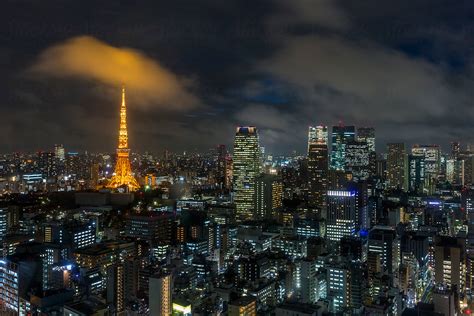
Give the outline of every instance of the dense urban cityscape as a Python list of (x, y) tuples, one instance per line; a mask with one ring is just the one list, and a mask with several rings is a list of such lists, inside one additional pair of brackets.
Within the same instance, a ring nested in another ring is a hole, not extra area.
[(0, 304), (5, 315), (344, 315), (469, 315), (474, 303), (471, 290), (474, 286), (474, 147), (454, 142), (447, 153), (436, 144), (407, 146), (403, 143), (388, 143), (384, 153), (376, 153), (376, 132), (374, 128), (337, 125), (330, 127), (322, 125), (308, 127), (307, 152), (301, 155), (277, 156), (265, 152), (257, 126), (236, 127), (233, 151), (220, 144), (206, 153), (130, 154), (128, 135), (126, 91), (122, 88), (117, 154), (70, 152), (63, 145), (55, 144), (53, 151), (3, 154), (0, 163), (0, 237), (3, 254), (0, 263)]
[(0, 19), (0, 316), (468, 316), (474, 314), (474, 48), (474, 1), (470, 0), (112, 0), (90, 1), (58, 0), (3, 0)]

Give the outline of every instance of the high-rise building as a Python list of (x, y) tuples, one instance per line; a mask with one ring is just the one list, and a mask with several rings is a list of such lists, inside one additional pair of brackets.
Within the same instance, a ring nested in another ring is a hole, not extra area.
[(440, 147), (437, 145), (414, 145), (411, 152), (413, 156), (424, 157), (425, 165), (425, 173), (426, 177), (433, 180), (439, 175), (441, 168), (441, 156)]
[(8, 223), (9, 211), (8, 207), (0, 205), (0, 242), (4, 243), (3, 242), (3, 240), (7, 234), (9, 226)]
[(401, 143), (388, 143), (387, 146), (388, 155), (387, 153), (387, 184), (388, 188), (393, 189), (397, 189), (408, 190), (408, 175), (407, 156), (405, 148), (405, 144)]
[(474, 183), (474, 155), (470, 153), (465, 153), (461, 159), (462, 163), (461, 166), (458, 171), (460, 180), (459, 182), (463, 185), (473, 185)]
[(464, 176), (463, 178), (464, 170), (464, 162), (466, 162), (462, 159), (447, 159), (445, 162), (445, 172), (446, 180), (452, 184), (459, 184), (464, 185)]
[(15, 312), (19, 312), (20, 297), (19, 296), (19, 284), (18, 275), (19, 269), (18, 265), (8, 260), (0, 260), (0, 272), (2, 276), (0, 280), (0, 310), (4, 312), (9, 311)]
[(331, 168), (334, 170), (344, 170), (346, 144), (355, 140), (355, 126), (346, 126), (340, 125), (338, 126), (333, 126), (332, 131), (332, 140), (331, 163)]
[(434, 249), (435, 281), (438, 284), (442, 284), (449, 287), (457, 286), (456, 287), (458, 291), (464, 291), (466, 272), (466, 264), (465, 239), (445, 236), (442, 236), (437, 238)]
[(89, 168), (89, 163), (87, 155), (80, 154), (77, 152), (69, 152), (66, 154), (65, 169), (66, 173), (70, 179), (89, 179), (90, 175)]
[(308, 152), (311, 144), (328, 144), (328, 130), (327, 126), (324, 126), (320, 125), (320, 126), (313, 127), (315, 126), (310, 126), (308, 130)]
[(457, 160), (459, 157), (461, 151), (461, 147), (460, 142), (456, 141), (451, 143), (451, 158), (455, 160)]
[(133, 175), (130, 162), (129, 157), (130, 150), (128, 144), (127, 116), (126, 111), (125, 92), (125, 88), (122, 88), (122, 100), (120, 112), (120, 117), (119, 140), (117, 151), (117, 159), (115, 167), (115, 172), (108, 185), (108, 187), (113, 188), (117, 188), (125, 186), (132, 191), (139, 189), (139, 185)]
[(318, 270), (317, 261), (310, 258), (306, 258), (300, 261), (300, 292), (301, 299), (303, 303), (310, 303), (314, 304), (319, 300), (318, 293), (318, 288), (319, 284), (317, 274), (318, 276)]
[(78, 222), (74, 221), (66, 223), (55, 221), (53, 222), (47, 222), (43, 224), (43, 241), (49, 243), (55, 243), (69, 247), (72, 249), (78, 249), (87, 247), (96, 244), (96, 226), (92, 221), (88, 222)]
[(124, 266), (120, 263), (109, 266), (107, 269), (107, 303), (111, 304), (113, 315), (125, 315), (125, 303), (126, 305), (125, 296), (125, 291), (124, 287), (125, 279), (125, 275)]
[(256, 127), (249, 126), (251, 127), (237, 127), (234, 143), (233, 170), (233, 189), (235, 193), (234, 199), (236, 206), (236, 214), (239, 220), (253, 219), (254, 217), (253, 205), (255, 192), (255, 178), (259, 175), (261, 167), (261, 160), (258, 131)]
[(424, 157), (419, 156), (409, 155), (408, 160), (409, 169), (408, 174), (409, 178), (408, 179), (409, 191), (421, 194), (424, 192), (425, 178), (425, 161)]
[(228, 159), (228, 153), (225, 145), (220, 145), (217, 147), (216, 164), (216, 173), (215, 180), (217, 185), (218, 185), (222, 188), (227, 188), (229, 183), (228, 183), (227, 179)]
[(367, 142), (354, 141), (346, 144), (345, 157), (345, 171), (351, 173), (354, 181), (363, 181), (368, 179), (373, 173), (373, 169), (371, 165), (371, 161), (372, 161), (371, 156), (373, 152), (369, 150), (369, 146)]
[(126, 236), (147, 240), (151, 242), (161, 241), (162, 242), (170, 243), (172, 239), (172, 234), (173, 214), (169, 212), (154, 212), (150, 213), (144, 213), (129, 215), (126, 220), (125, 231)]
[(323, 209), (326, 203), (326, 192), (328, 188), (328, 174), (329, 162), (327, 126), (309, 127), (308, 150), (308, 187), (309, 203)]
[(149, 303), (150, 311), (150, 315), (172, 315), (172, 275), (165, 273), (160, 273), (149, 278), (149, 297), (151, 298)]
[(273, 218), (276, 214), (276, 210), (282, 206), (283, 191), (283, 187), (282, 182), (279, 176), (275, 175), (266, 174), (262, 174), (256, 178), (255, 186), (254, 205), (254, 209), (256, 218), (261, 219), (269, 219)]
[(327, 296), (330, 303), (329, 310), (334, 313), (342, 311), (346, 307), (350, 305), (351, 297), (351, 272), (349, 268), (344, 264), (338, 262), (334, 262), (327, 265)]
[(357, 141), (361, 142), (365, 142), (369, 145), (368, 146), (369, 151), (374, 152), (376, 151), (375, 142), (375, 129), (371, 127), (360, 127), (358, 128), (357, 129)]
[(138, 283), (139, 261), (137, 258), (126, 258), (123, 260), (119, 260), (115, 263), (107, 267), (107, 278), (106, 282), (107, 286), (107, 301), (113, 308), (113, 315), (126, 315), (126, 304), (136, 298)]
[(331, 190), (327, 192), (327, 217), (326, 221), (327, 225), (326, 230), (326, 236), (329, 240), (339, 242), (343, 236), (355, 236), (357, 223), (356, 214), (356, 193), (352, 191), (335, 191)]
[(395, 229), (391, 227), (385, 226), (374, 226), (369, 233), (368, 246), (368, 252), (379, 255), (380, 265), (384, 271), (386, 271), (391, 274), (398, 269), (400, 258), (400, 241), (397, 237)]
[(45, 179), (57, 176), (57, 163), (56, 159), (55, 154), (54, 152), (39, 152), (38, 155), (38, 171), (42, 174), (44, 179)]
[(63, 145), (61, 144), (56, 144), (55, 147), (55, 155), (56, 159), (57, 159), (62, 162), (65, 161), (65, 150)]

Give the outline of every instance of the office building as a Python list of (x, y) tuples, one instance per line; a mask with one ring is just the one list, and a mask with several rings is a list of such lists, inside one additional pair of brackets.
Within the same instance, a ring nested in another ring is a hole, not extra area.
[(299, 237), (284, 237), (280, 236), (280, 237), (274, 239), (272, 243), (272, 249), (281, 251), (287, 256), (293, 258), (302, 258), (307, 256), (307, 239)]
[(222, 188), (228, 189), (230, 186), (230, 182), (228, 177), (229, 161), (230, 157), (228, 153), (225, 145), (220, 145), (217, 147), (216, 160), (216, 171), (215, 180), (217, 185)]
[(423, 157), (425, 162), (425, 168), (426, 174), (434, 177), (438, 175), (440, 172), (441, 155), (439, 145), (414, 145), (411, 152), (413, 156)]
[(9, 212), (8, 207), (0, 205), (0, 242), (3, 242), (4, 239), (7, 234), (8, 230), (8, 218)]
[(407, 156), (405, 148), (405, 144), (401, 143), (388, 143), (387, 146), (387, 187), (390, 189), (395, 189), (408, 190), (408, 165)]
[(369, 144), (366, 142), (355, 141), (346, 143), (345, 158), (345, 171), (351, 173), (353, 181), (364, 181), (373, 175), (373, 171), (374, 169), (372, 164), (374, 160), (373, 153), (369, 148)]
[(64, 162), (65, 160), (65, 150), (63, 145), (61, 144), (56, 144), (54, 148), (55, 148), (55, 155), (56, 159), (60, 161), (60, 162)]
[(409, 178), (408, 181), (409, 187), (409, 191), (415, 193), (420, 194), (424, 194), (425, 180), (425, 161), (424, 157), (420, 156), (409, 155), (408, 158), (409, 169), (408, 174)]
[(340, 312), (345, 308), (350, 305), (351, 295), (350, 287), (351, 281), (351, 272), (349, 268), (344, 264), (337, 262), (327, 264), (327, 293), (328, 299), (330, 303), (329, 310), (333, 313)]
[(306, 258), (300, 261), (300, 296), (303, 303), (316, 303), (320, 298), (318, 294), (319, 281), (318, 276), (318, 268), (317, 261), (314, 259)]
[(345, 162), (345, 155), (346, 147), (347, 143), (355, 141), (355, 126), (346, 126), (340, 125), (338, 126), (333, 126), (332, 131), (332, 139), (331, 162), (331, 169), (336, 170), (344, 170)]
[(326, 237), (332, 241), (339, 242), (343, 236), (354, 236), (356, 232), (356, 205), (357, 207), (356, 198), (356, 193), (353, 191), (339, 191), (331, 190), (327, 192), (327, 200)]
[(328, 144), (328, 130), (327, 126), (323, 126), (321, 125), (319, 126), (310, 126), (308, 129), (308, 152), (310, 147), (310, 146), (314, 144)]
[(19, 266), (15, 263), (4, 259), (0, 261), (0, 271), (1, 275), (0, 282), (0, 305), (1, 311), (9, 311), (18, 313), (20, 308), (19, 277)]
[(234, 143), (233, 170), (233, 189), (235, 194), (234, 199), (236, 206), (236, 215), (239, 220), (253, 219), (255, 214), (253, 206), (255, 191), (255, 183), (256, 177), (260, 174), (261, 164), (261, 158), (258, 131), (256, 127), (238, 127), (236, 131)]
[(126, 221), (125, 234), (130, 237), (156, 242), (162, 242), (171, 243), (172, 237), (173, 213), (169, 212), (143, 212), (138, 214), (134, 214), (127, 217)]
[(375, 129), (371, 127), (361, 127), (357, 128), (357, 141), (367, 143), (369, 151), (374, 152), (376, 151), (375, 142)]
[(282, 208), (283, 191), (283, 187), (282, 182), (279, 176), (267, 174), (262, 174), (257, 176), (255, 182), (254, 208), (255, 214), (256, 219), (270, 219), (275, 217), (277, 209)]
[(43, 179), (47, 179), (56, 177), (58, 175), (57, 172), (57, 161), (54, 152), (39, 152), (38, 155), (38, 171), (42, 174), (43, 178)]
[(308, 142), (308, 196), (310, 205), (313, 205), (319, 208), (323, 208), (326, 203), (326, 192), (328, 188), (328, 182), (329, 154), (328, 149), (327, 126), (318, 126), (316, 127), (310, 127)]
[(397, 236), (395, 229), (391, 227), (385, 226), (375, 226), (369, 231), (368, 246), (368, 253), (378, 255), (380, 266), (382, 270), (387, 272), (391, 274), (395, 272), (398, 267), (400, 263), (400, 241)]
[(92, 221), (85, 222), (73, 221), (65, 223), (57, 221), (44, 223), (43, 226), (43, 240), (47, 243), (56, 243), (74, 249), (78, 249), (90, 246), (96, 244), (96, 224)]
[(457, 290), (462, 292), (464, 291), (466, 272), (466, 256), (464, 242), (465, 244), (465, 239), (445, 236), (441, 236), (436, 238), (434, 249), (435, 280), (436, 284), (441, 284), (447, 287), (451, 287), (455, 286)]
[(425, 187), (428, 191), (428, 193), (432, 193), (434, 191), (434, 187), (441, 170), (441, 154), (440, 149), (438, 145), (413, 145), (411, 152), (412, 156), (422, 157), (424, 161), (424, 167)]

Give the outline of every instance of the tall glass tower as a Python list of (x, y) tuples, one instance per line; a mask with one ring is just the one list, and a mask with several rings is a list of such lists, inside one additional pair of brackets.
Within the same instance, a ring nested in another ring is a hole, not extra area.
[(333, 126), (332, 131), (332, 140), (331, 163), (331, 169), (336, 170), (340, 170), (344, 171), (345, 159), (345, 155), (346, 145), (351, 142), (355, 140), (355, 126), (346, 126), (340, 125), (338, 126)]
[(326, 194), (328, 182), (328, 169), (329, 165), (328, 158), (328, 139), (327, 126), (318, 126), (316, 127), (309, 127), (308, 138), (308, 175), (309, 203), (320, 208), (324, 207), (326, 203)]
[(236, 215), (239, 220), (246, 220), (254, 218), (253, 205), (255, 190), (255, 181), (260, 172), (261, 162), (259, 140), (257, 128), (252, 126), (246, 127), (237, 127), (234, 142), (233, 171), (233, 189), (235, 194), (234, 199), (236, 206)]

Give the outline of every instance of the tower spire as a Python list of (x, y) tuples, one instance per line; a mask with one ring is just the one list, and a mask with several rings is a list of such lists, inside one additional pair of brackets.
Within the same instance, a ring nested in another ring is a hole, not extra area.
[(125, 87), (126, 86), (122, 85), (122, 97), (120, 111), (120, 122), (117, 153), (117, 158), (114, 175), (108, 185), (111, 188), (115, 188), (120, 187), (125, 185), (131, 190), (135, 190), (139, 188), (139, 185), (136, 180), (133, 176), (129, 159), (128, 136), (127, 124), (126, 107), (126, 102)]
[(126, 107), (125, 98), (125, 86), (126, 85), (122, 84), (122, 101), (121, 105), (122, 107)]

